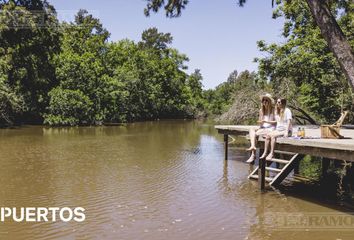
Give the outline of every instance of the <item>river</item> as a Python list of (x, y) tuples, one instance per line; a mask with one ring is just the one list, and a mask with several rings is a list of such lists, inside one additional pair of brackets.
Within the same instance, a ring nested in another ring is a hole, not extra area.
[(238, 144), (230, 144), (230, 161), (223, 161), (223, 145), (222, 136), (217, 134), (212, 124), (182, 120), (133, 123), (119, 126), (101, 127), (52, 128), (38, 126), (24, 126), (16, 129), (0, 129), (0, 206), (5, 207), (84, 207), (86, 218), (84, 222), (69, 221), (25, 222), (4, 221), (0, 223), (0, 239), (82, 239), (171, 240), (258, 239), (334, 239), (354, 239), (354, 226), (347, 222), (354, 219), (349, 210), (337, 204), (324, 200), (328, 197), (319, 193), (313, 194), (315, 187), (304, 184), (292, 184), (281, 190), (269, 189), (264, 193), (260, 193), (257, 182), (246, 179), (252, 167), (244, 162), (247, 157), (241, 138)]

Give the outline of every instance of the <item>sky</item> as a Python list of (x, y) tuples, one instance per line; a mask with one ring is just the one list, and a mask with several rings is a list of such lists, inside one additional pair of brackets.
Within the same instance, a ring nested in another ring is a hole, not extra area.
[(268, 43), (278, 43), (283, 41), (281, 35), (283, 19), (272, 20), (272, 11), (271, 0), (249, 0), (244, 7), (239, 7), (236, 0), (190, 0), (180, 17), (171, 19), (166, 17), (162, 8), (158, 14), (152, 13), (150, 17), (145, 17), (143, 11), (146, 5), (146, 0), (78, 0), (72, 1), (48, 0), (56, 8), (59, 20), (71, 21), (79, 9), (85, 9), (95, 16), (99, 18), (105, 28), (111, 33), (110, 41), (117, 41), (127, 38), (136, 42), (140, 40), (142, 32), (148, 28), (155, 27), (161, 32), (170, 33), (173, 37), (172, 47), (187, 55), (190, 60), (187, 64), (188, 68), (187, 72), (192, 73), (196, 69), (200, 69), (203, 77), (203, 83), (204, 89), (213, 88), (226, 80), (231, 72), (235, 70), (239, 72), (246, 70), (252, 71), (257, 70), (257, 64), (253, 61), (255, 57), (261, 57), (263, 53), (258, 50), (256, 44), (257, 40), (264, 40)]

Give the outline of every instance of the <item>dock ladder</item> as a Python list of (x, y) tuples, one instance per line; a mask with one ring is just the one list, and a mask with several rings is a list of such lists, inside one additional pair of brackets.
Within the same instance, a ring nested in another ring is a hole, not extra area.
[[(302, 155), (296, 153), (281, 151), (277, 151), (276, 149), (275, 154), (275, 156), (280, 156), (276, 158), (272, 158), (271, 160), (266, 160), (266, 165), (265, 169), (267, 173), (266, 178), (265, 176), (265, 181), (269, 183), (270, 186), (275, 186), (279, 184), (289, 175), (291, 171), (298, 167), (299, 162), (302, 156)], [(248, 177), (249, 179), (253, 179), (258, 180), (259, 176), (258, 174), (259, 166), (257, 166), (251, 173)]]

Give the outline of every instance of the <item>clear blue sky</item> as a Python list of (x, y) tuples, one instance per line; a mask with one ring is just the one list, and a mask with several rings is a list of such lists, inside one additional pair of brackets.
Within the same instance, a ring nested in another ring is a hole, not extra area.
[(240, 72), (244, 70), (257, 70), (257, 64), (253, 62), (254, 58), (261, 55), (256, 46), (256, 40), (266, 40), (266, 42), (281, 42), (282, 19), (276, 20), (271, 18), (272, 9), (270, 0), (249, 0), (243, 8), (238, 7), (237, 0), (191, 0), (183, 12), (181, 17), (172, 19), (166, 18), (164, 12), (160, 11), (157, 15), (153, 13), (147, 19), (142, 12), (146, 4), (145, 0), (78, 0), (72, 1), (48, 0), (58, 11), (59, 19), (72, 20), (74, 15), (80, 8), (85, 9), (100, 19), (104, 26), (111, 34), (110, 40), (115, 41), (126, 38), (136, 41), (140, 40), (143, 31), (151, 27), (157, 27), (160, 32), (170, 32), (174, 38), (172, 46), (188, 56), (190, 60), (188, 64), (188, 73), (193, 72), (196, 68), (200, 69), (203, 76), (203, 84), (205, 89), (213, 88), (222, 82), (226, 81), (229, 74), (234, 70)]

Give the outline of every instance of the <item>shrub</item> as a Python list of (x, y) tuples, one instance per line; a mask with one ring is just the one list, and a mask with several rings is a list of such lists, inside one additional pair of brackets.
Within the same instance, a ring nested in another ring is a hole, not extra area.
[(91, 115), (93, 102), (88, 97), (79, 90), (75, 90), (63, 89), (58, 87), (53, 89), (49, 93), (50, 101), (48, 109), (49, 113), (44, 115), (44, 123), (51, 125), (62, 125), (60, 126), (68, 125), (72, 126), (82, 124), (91, 124), (92, 120)]

